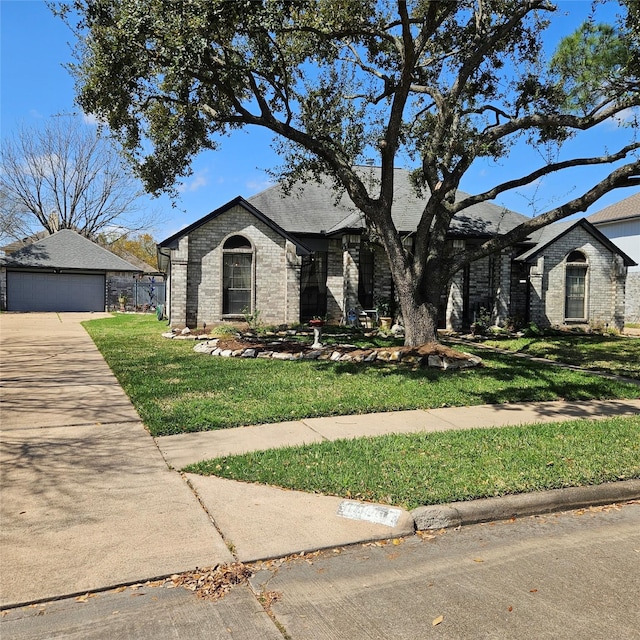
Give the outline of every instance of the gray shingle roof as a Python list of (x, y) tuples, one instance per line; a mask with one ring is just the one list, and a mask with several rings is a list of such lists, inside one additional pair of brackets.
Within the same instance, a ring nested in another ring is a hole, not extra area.
[(72, 230), (65, 229), (31, 244), (19, 250), (0, 260), (6, 267), (37, 268), (49, 268), (78, 270), (140, 272), (140, 269), (103, 248)]
[(586, 219), (593, 224), (611, 222), (631, 218), (640, 217), (640, 192), (638, 192), (593, 214)]
[(532, 234), (532, 238), (536, 243), (533, 247), (518, 256), (515, 260), (523, 262), (530, 261), (543, 251), (546, 247), (576, 226), (581, 226), (601, 243), (607, 247), (614, 253), (620, 254), (626, 266), (634, 266), (636, 263), (605, 236), (593, 225), (585, 218), (575, 220), (563, 221), (554, 223), (540, 229)]
[[(330, 180), (326, 179), (322, 183), (311, 182), (295, 185), (289, 195), (285, 195), (279, 184), (249, 198), (249, 202), (279, 225), (291, 233), (308, 233), (335, 232), (342, 229), (364, 229), (365, 225), (362, 216), (345, 193), (336, 201), (336, 194)], [(489, 202), (472, 206), (456, 216), (451, 227), (452, 234), (490, 235), (506, 232), (524, 221), (527, 217)], [(410, 172), (404, 169), (395, 169), (393, 219), (399, 232), (415, 232), (426, 202), (426, 197), (418, 197), (410, 181)], [(357, 170), (365, 180), (376, 181), (379, 169), (374, 167), (358, 167)], [(463, 200), (468, 195), (458, 191), (457, 201)]]

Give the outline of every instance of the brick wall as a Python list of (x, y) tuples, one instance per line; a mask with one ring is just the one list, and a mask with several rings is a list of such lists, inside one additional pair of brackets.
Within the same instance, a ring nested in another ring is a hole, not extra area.
[[(598, 242), (584, 228), (576, 227), (545, 249), (545, 255), (531, 271), (532, 296), (531, 303), (531, 320), (541, 326), (566, 326), (586, 324), (593, 326), (605, 326), (621, 328), (624, 320), (624, 285), (626, 270), (612, 252)], [(568, 254), (575, 250), (581, 251), (587, 259), (586, 306), (586, 315), (585, 322), (567, 322), (565, 318), (566, 260)]]
[(327, 258), (327, 316), (330, 322), (340, 322), (344, 315), (345, 310), (344, 305), (344, 283), (343, 262), (342, 239), (330, 239), (329, 244)]
[(291, 254), (295, 255), (295, 249), (288, 249), (286, 240), (242, 207), (237, 206), (198, 228), (180, 240), (178, 248), (172, 251), (171, 293), (170, 298), (172, 327), (186, 325), (192, 327), (219, 322), (225, 319), (223, 315), (222, 284), (223, 244), (232, 235), (241, 235), (249, 240), (253, 248), (253, 280), (252, 311), (259, 310), (261, 321), (267, 324), (279, 324), (297, 321), (299, 313), (299, 260), (291, 260)]
[(630, 323), (640, 323), (640, 271), (629, 271), (627, 275), (625, 294), (625, 322)]

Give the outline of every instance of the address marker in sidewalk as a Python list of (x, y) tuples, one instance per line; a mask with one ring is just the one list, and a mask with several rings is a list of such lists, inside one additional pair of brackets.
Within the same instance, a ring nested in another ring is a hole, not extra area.
[(401, 509), (392, 508), (376, 505), (367, 505), (352, 501), (343, 501), (338, 505), (337, 515), (343, 517), (356, 520), (361, 520), (384, 525), (395, 528), (402, 513)]

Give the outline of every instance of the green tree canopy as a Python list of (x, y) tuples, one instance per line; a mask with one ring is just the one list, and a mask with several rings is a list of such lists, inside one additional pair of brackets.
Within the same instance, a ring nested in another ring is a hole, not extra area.
[[(559, 143), (640, 105), (637, 65), (623, 51), (637, 51), (637, 32), (629, 13), (637, 11), (637, 1), (621, 5), (622, 21), (613, 29), (587, 26), (563, 45), (550, 67), (544, 57), (543, 32), (554, 18), (555, 7), (547, 0), (260, 0), (189, 0), (75, 0), (60, 9), (80, 37), (75, 68), (79, 105), (105, 122), (116, 135), (150, 191), (170, 190), (178, 178), (189, 174), (193, 157), (203, 149), (216, 149), (223, 135), (250, 125), (270, 129), (284, 161), (277, 175), (292, 182), (329, 174), (339, 189), (346, 190), (381, 242), (388, 256), (410, 345), (434, 338), (439, 295), (453, 274), (473, 260), (506, 247), (540, 227), (584, 209), (613, 188), (640, 184), (635, 131), (618, 149), (602, 150), (591, 156), (543, 162), (537, 169), (502, 183), (497, 171), (493, 186), (463, 199), (454, 198), (461, 179), (478, 158), (505, 158), (519, 139), (535, 144)], [(471, 250), (451, 255), (445, 241), (453, 217), (467, 208), (565, 169), (610, 164), (611, 171), (588, 191)], [(405, 249), (392, 220), (394, 184), (393, 170), (400, 157), (414, 162), (416, 187), (428, 196), (411, 254)], [(380, 180), (364, 184), (353, 167), (368, 157), (378, 158)], [(597, 65), (591, 74), (573, 59), (586, 57)]]

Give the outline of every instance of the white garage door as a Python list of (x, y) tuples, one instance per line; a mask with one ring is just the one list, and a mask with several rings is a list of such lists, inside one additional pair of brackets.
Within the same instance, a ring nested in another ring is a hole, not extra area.
[(7, 307), (9, 311), (105, 311), (105, 275), (87, 274), (63, 274), (8, 271), (7, 276)]

